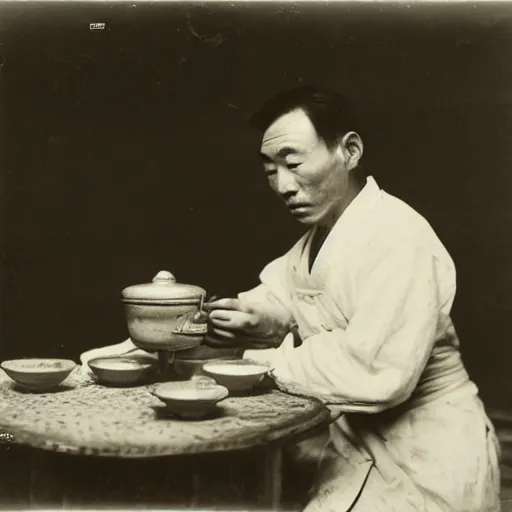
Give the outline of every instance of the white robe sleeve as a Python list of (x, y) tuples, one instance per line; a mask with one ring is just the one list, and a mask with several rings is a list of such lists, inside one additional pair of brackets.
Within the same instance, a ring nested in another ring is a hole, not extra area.
[(283, 333), (288, 332), (292, 321), (292, 316), (288, 288), (285, 282), (287, 260), (286, 256), (282, 256), (267, 265), (260, 275), (261, 283), (253, 289), (240, 293), (238, 297), (242, 303), (247, 304), (269, 316), (274, 320), (279, 331)]
[(292, 340), (288, 336), (279, 348), (257, 351), (246, 351), (243, 357), (264, 360), (272, 364), (274, 377), (279, 387), (291, 393), (315, 396), (328, 405), (338, 406), (344, 412), (377, 412), (396, 405), (406, 400), (415, 388), (432, 350), (438, 325), (443, 315), (449, 315), (455, 292), (455, 268), (441, 262), (427, 250), (402, 246), (393, 250), (358, 278), (357, 307), (346, 329), (326, 331), (304, 340), (301, 346), (294, 348)]

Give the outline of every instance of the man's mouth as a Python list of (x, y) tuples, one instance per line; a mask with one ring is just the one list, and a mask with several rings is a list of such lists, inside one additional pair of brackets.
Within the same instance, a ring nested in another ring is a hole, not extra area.
[(297, 203), (293, 204), (287, 204), (288, 209), (291, 211), (298, 211), (307, 209), (310, 205), (305, 203)]
[(288, 209), (292, 215), (297, 216), (302, 216), (307, 215), (311, 205), (303, 203), (299, 203), (295, 204), (289, 204), (287, 205)]

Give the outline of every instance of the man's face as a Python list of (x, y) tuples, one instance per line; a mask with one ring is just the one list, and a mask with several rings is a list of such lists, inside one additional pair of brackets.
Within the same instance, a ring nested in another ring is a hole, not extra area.
[(347, 191), (349, 174), (343, 152), (338, 148), (330, 150), (318, 135), (312, 123), (303, 110), (299, 109), (286, 114), (276, 120), (264, 133), (261, 146), (261, 154), (264, 165), (264, 169), (271, 187), (282, 199), (294, 217), (300, 222), (306, 225), (323, 224), (339, 210)]

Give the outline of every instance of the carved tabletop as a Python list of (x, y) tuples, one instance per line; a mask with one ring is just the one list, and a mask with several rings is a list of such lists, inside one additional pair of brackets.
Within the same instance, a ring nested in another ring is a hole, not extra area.
[(161, 402), (148, 391), (147, 386), (124, 388), (112, 388), (99, 385), (78, 366), (56, 391), (44, 393), (32, 393), (23, 391), (0, 370), (0, 431), (12, 437), (13, 442), (53, 451), (75, 454), (133, 458), (203, 453), (251, 448), (294, 438), (326, 423), (329, 417), (328, 412), (321, 403), (312, 399), (290, 396), (274, 390), (265, 391), (242, 397), (229, 397), (219, 404), (219, 414), (214, 418), (198, 421), (187, 421), (164, 416)]

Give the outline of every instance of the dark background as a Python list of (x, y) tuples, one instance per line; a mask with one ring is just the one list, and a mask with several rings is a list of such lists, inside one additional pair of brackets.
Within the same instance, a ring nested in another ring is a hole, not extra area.
[[(231, 295), (255, 285), (262, 266), (288, 249), (301, 231), (268, 189), (257, 158), (258, 138), (246, 125), (247, 118), (270, 94), (304, 82), (334, 87), (353, 97), (360, 110), (366, 147), (364, 162), (383, 188), (407, 201), (430, 221), (457, 263), (459, 291), (453, 312), (465, 360), (487, 403), (499, 407), (512, 405), (510, 379), (512, 296), (512, 149), (512, 7), (507, 3), (410, 5), (370, 4), (186, 4), (14, 3), (0, 5), (1, 139), (1, 225), (2, 263), (0, 359), (24, 356), (59, 356), (77, 358), (85, 349), (122, 341), (127, 335), (119, 294), (126, 285), (149, 281), (161, 268), (172, 271), (180, 281), (202, 285), (212, 294)], [(90, 22), (107, 22), (105, 31), (89, 31)]]

